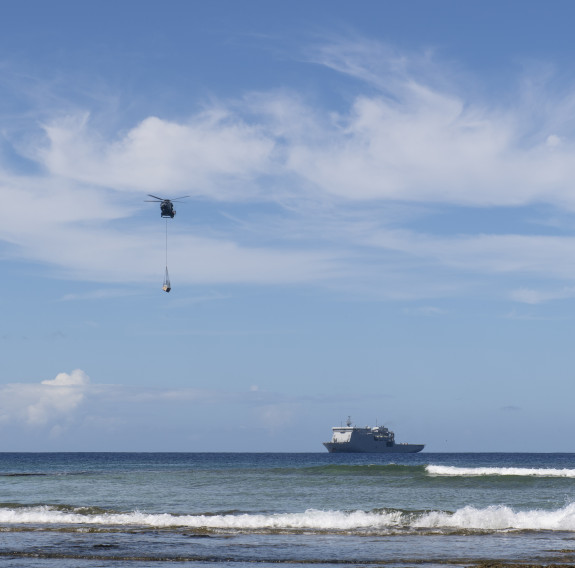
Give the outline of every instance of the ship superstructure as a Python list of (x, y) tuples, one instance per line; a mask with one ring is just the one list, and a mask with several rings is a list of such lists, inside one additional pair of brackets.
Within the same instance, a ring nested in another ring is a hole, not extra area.
[(365, 427), (352, 426), (351, 420), (349, 416), (345, 426), (337, 427), (332, 428), (332, 438), (330, 442), (324, 442), (323, 444), (330, 453), (415, 453), (420, 451), (424, 448), (424, 444), (418, 444), (396, 443), (394, 433), (385, 426)]

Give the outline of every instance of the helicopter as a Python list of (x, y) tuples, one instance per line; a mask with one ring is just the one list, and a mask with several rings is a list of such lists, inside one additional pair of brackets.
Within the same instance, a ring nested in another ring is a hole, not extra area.
[(155, 199), (151, 200), (144, 200), (147, 202), (160, 202), (161, 214), (161, 218), (174, 218), (176, 212), (172, 203), (191, 196), (184, 196), (173, 199), (162, 198), (151, 194), (147, 195)]

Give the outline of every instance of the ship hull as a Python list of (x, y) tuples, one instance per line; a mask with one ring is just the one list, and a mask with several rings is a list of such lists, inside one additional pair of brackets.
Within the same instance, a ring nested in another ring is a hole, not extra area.
[(325, 446), (329, 453), (389, 453), (393, 454), (406, 453), (416, 453), (422, 451), (424, 447), (424, 444), (396, 444), (392, 446), (388, 446), (384, 444), (373, 443), (371, 444), (359, 445), (347, 442), (339, 443), (335, 442), (326, 442), (322, 444)]

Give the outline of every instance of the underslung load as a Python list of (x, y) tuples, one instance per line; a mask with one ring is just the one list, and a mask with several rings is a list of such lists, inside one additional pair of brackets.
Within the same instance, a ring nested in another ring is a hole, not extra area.
[(168, 218), (173, 219), (176, 213), (172, 202), (190, 197), (188, 196), (184, 196), (173, 199), (169, 199), (158, 197), (151, 194), (147, 194), (154, 199), (152, 200), (144, 200), (147, 202), (151, 202), (160, 203), (161, 217), (166, 219), (165, 246), (165, 252), (166, 262), (164, 282), (162, 287), (163, 291), (169, 293), (171, 289), (171, 285), (168, 270)]
[(167, 265), (166, 267), (164, 281), (162, 288), (165, 292), (170, 292), (171, 288), (171, 285), (169, 277), (168, 269)]

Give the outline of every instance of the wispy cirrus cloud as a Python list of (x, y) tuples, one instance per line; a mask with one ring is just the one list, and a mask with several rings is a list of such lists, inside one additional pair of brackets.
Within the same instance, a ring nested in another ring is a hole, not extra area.
[(557, 300), (569, 299), (575, 297), (575, 287), (565, 287), (565, 288), (553, 290), (538, 290), (530, 288), (519, 288), (510, 292), (510, 297), (513, 301), (526, 304), (535, 305)]
[(522, 235), (518, 234), (506, 235), (490, 234), (470, 235), (457, 235), (449, 237), (441, 237), (409, 231), (381, 231), (367, 237), (366, 241), (375, 246), (385, 249), (398, 251), (424, 259), (433, 260), (447, 267), (470, 271), (492, 274), (512, 273), (545, 275), (550, 277), (575, 279), (575, 269), (568, 259), (575, 258), (575, 237), (561, 237), (542, 235)]
[[(329, 44), (317, 50), (316, 62), (369, 84), (368, 90), (357, 86), (357, 94), (346, 107), (337, 111), (308, 103), (300, 94), (287, 91), (259, 93), (233, 101), (221, 101), (185, 121), (175, 122), (151, 115), (115, 139), (104, 139), (90, 122), (89, 115), (69, 116), (45, 124), (43, 143), (30, 153), (52, 175), (94, 186), (104, 186), (120, 191), (186, 191), (215, 200), (273, 200), (281, 195), (290, 177), (291, 193), (302, 196), (314, 191), (351, 200), (394, 200), (449, 203), (470, 206), (511, 206), (537, 202), (574, 206), (574, 199), (568, 189), (575, 176), (575, 167), (571, 158), (575, 149), (573, 131), (558, 130), (560, 122), (550, 109), (536, 124), (538, 130), (526, 129), (526, 115), (532, 111), (535, 97), (552, 98), (564, 120), (575, 124), (575, 97), (571, 94), (519, 93), (511, 106), (483, 99), (456, 82), (455, 74), (429, 54), (401, 54), (379, 43), (359, 40)], [(440, 69), (451, 80), (437, 80)]]
[(131, 295), (135, 293), (124, 289), (98, 289), (76, 294), (66, 294), (59, 300), (64, 302), (82, 300), (107, 300), (107, 299), (123, 297)]
[[(307, 100), (302, 94), (285, 90), (247, 94), (234, 100), (219, 101), (180, 121), (150, 115), (110, 136), (100, 131), (88, 112), (44, 118), (42, 136), (29, 137), (21, 152), (38, 166), (39, 174), (22, 176), (0, 169), (1, 198), (28, 214), (16, 220), (11, 210), (0, 214), (0, 237), (6, 244), (3, 255), (46, 263), (66, 277), (109, 283), (147, 282), (159, 277), (152, 259), (162, 259), (163, 242), (138, 216), (140, 209), (133, 201), (136, 193), (187, 193), (200, 200), (204, 210), (223, 209), (207, 221), (184, 225), (171, 241), (171, 258), (178, 262), (180, 283), (341, 284), (341, 288), (364, 285), (368, 282), (399, 272), (398, 287), (404, 289), (406, 280), (418, 281), (429, 266), (450, 271), (450, 286), (454, 275), (537, 275), (562, 281), (575, 278), (570, 262), (573, 236), (562, 235), (483, 232), (463, 235), (446, 229), (440, 236), (384, 213), (386, 205), (454, 205), (483, 211), (487, 219), (490, 210), (544, 203), (570, 214), (575, 208), (575, 194), (570, 189), (575, 181), (575, 98), (569, 90), (556, 94), (525, 80), (512, 103), (483, 99), (431, 52), (405, 54), (377, 42), (358, 39), (329, 42), (310, 52), (310, 60), (354, 81), (354, 96), (336, 109)], [(233, 222), (225, 207), (240, 203), (249, 207), (250, 224)], [(541, 98), (548, 99), (544, 109), (526, 128), (526, 120)]]

